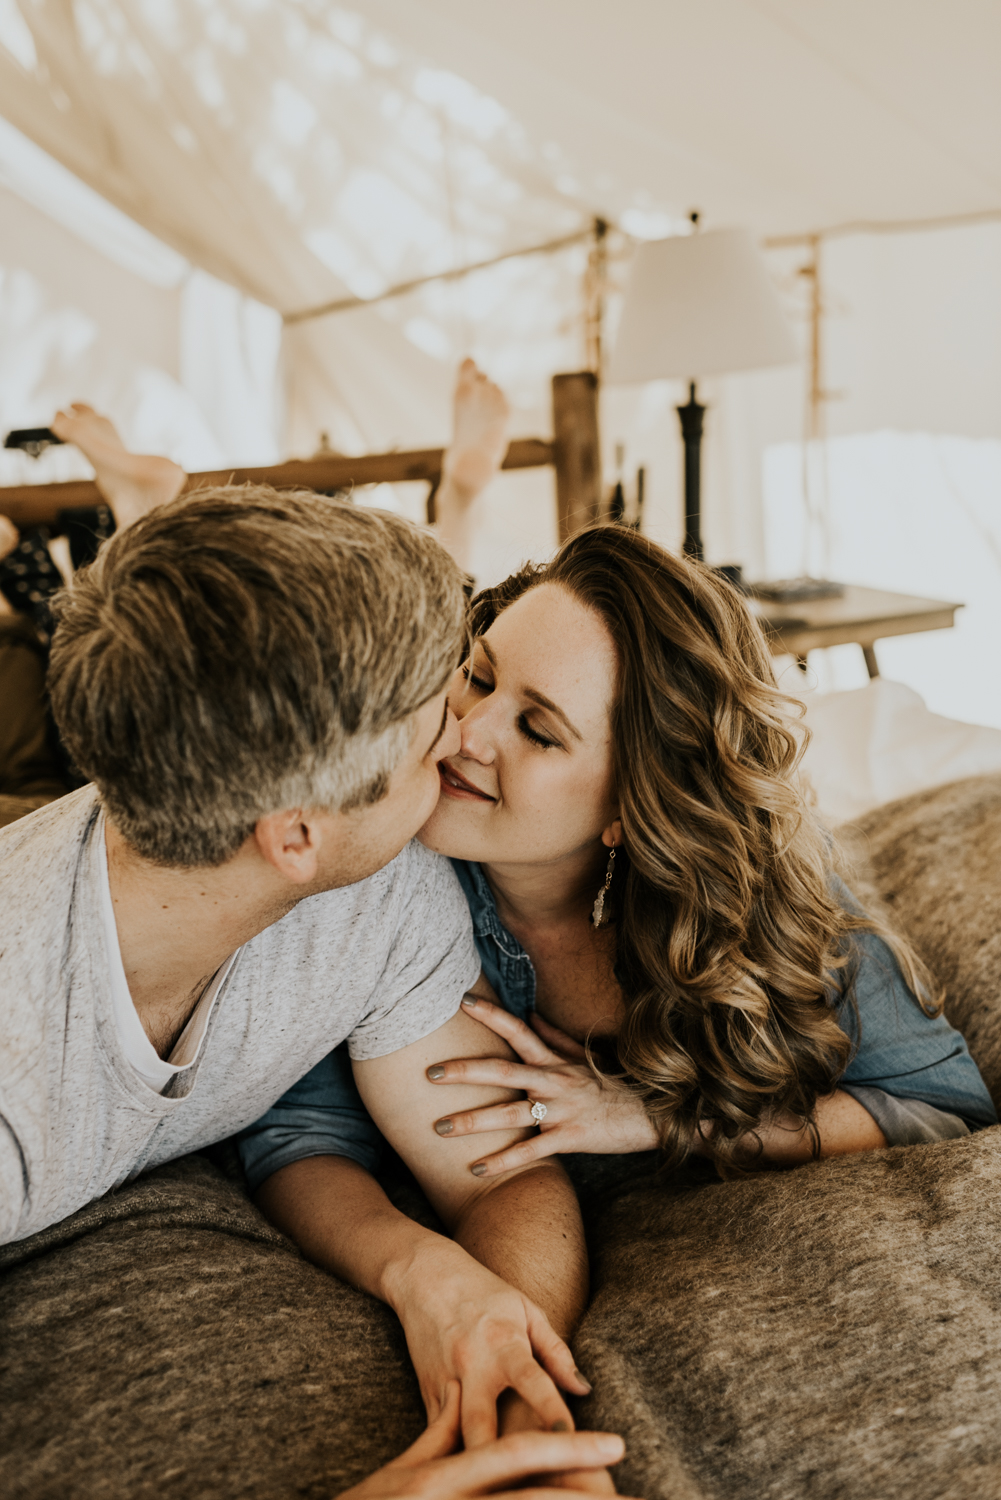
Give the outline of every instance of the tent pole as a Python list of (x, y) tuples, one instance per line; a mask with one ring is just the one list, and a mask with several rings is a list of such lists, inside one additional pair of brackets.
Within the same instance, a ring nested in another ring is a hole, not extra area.
[(554, 443), (554, 460), (556, 475), (558, 538), (561, 543), (580, 529), (599, 520), (601, 515), (601, 471), (598, 417), (598, 377), (593, 370), (576, 373), (555, 375), (552, 384)]
[(600, 381), (602, 375), (604, 306), (607, 278), (607, 237), (609, 225), (603, 218), (595, 217), (592, 228), (593, 238), (584, 277), (584, 317), (585, 367), (594, 372)]

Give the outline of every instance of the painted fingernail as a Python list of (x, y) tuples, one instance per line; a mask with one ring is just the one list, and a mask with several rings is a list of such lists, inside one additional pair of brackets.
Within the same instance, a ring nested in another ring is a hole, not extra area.
[(570, 1424), (566, 1421), (561, 1419), (553, 1423), (552, 1431), (557, 1432), (566, 1432), (570, 1431)]
[(454, 1127), (452, 1119), (443, 1119), (436, 1122), (434, 1128), (438, 1134), (443, 1136), (452, 1133)]
[(480, 1162), (475, 1164), (471, 1167), (472, 1174), (478, 1177), (485, 1175), (487, 1171), (487, 1167), (485, 1163)]
[(590, 1393), (593, 1388), (590, 1383), (579, 1370), (575, 1368), (574, 1375), (578, 1382), (586, 1387), (588, 1393)]
[(477, 1006), (477, 996), (467, 993), (462, 996), (462, 1004), (470, 1008)]
[(437, 1081), (441, 1079), (445, 1076), (445, 1069), (443, 1065), (433, 1065), (427, 1069), (427, 1078), (432, 1081)]

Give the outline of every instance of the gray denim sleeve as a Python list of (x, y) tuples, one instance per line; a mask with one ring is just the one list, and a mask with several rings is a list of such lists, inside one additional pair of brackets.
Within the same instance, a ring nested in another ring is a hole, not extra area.
[(249, 1187), (253, 1194), (271, 1174), (297, 1160), (322, 1154), (347, 1157), (373, 1173), (380, 1166), (384, 1142), (357, 1092), (345, 1043), (326, 1056), (258, 1120), (238, 1135), (237, 1146)]
[(842, 1082), (839, 1086), (852, 1096), (869, 1112), (881, 1129), (889, 1146), (912, 1145), (967, 1136), (971, 1133), (968, 1124), (958, 1116), (940, 1109), (922, 1100), (896, 1097), (879, 1088)]

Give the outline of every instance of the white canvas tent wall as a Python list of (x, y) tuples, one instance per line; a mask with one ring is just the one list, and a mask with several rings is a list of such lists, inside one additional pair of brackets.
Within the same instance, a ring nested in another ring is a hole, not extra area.
[[(991, 214), (1001, 208), (1001, 11), (988, 0), (708, 0), (626, 0), (613, 8), (588, 0), (371, 0), (352, 8), (311, 0), (0, 0), (0, 112), (9, 123), (180, 258), (173, 285), (119, 271), (120, 295), (100, 291), (96, 264), (79, 257), (76, 294), (29, 251), (33, 235), (53, 261), (63, 255), (38, 218), (4, 200), (0, 261), (9, 271), (4, 315), (23, 352), (33, 316), (51, 321), (35, 395), (68, 399), (70, 376), (105, 370), (104, 385), (128, 425), (126, 390), (140, 368), (189, 435), (236, 462), (241, 442), (308, 452), (322, 427), (344, 449), (430, 443), (445, 436), (451, 364), (469, 347), (514, 391), (521, 431), (541, 428), (548, 373), (581, 364), (579, 280), (582, 251), (512, 263), (457, 287), (435, 286), (412, 298), (285, 330), (280, 400), (274, 400), (263, 355), (280, 313), (554, 237), (602, 212), (634, 234), (671, 233), (696, 206), (710, 224), (749, 223), (763, 238), (847, 223)], [(886, 426), (985, 442), (1001, 439), (1001, 227), (987, 218), (963, 228), (832, 240), (824, 250), (828, 343), (829, 431), (853, 439)], [(795, 370), (721, 380), (712, 388), (706, 502), (710, 555), (773, 571), (796, 561), (796, 506), (779, 453), (770, 459), (773, 492), (763, 504), (761, 454), (801, 434), (803, 372)], [(617, 438), (649, 469), (651, 528), (668, 543), (678, 541), (678, 457), (670, 386), (606, 399), (606, 458)], [(486, 509), (494, 544), (485, 572), (552, 543), (551, 512), (537, 477), (517, 504), (517, 480)], [(898, 557), (875, 561), (858, 526), (832, 552), (832, 569), (906, 587)], [(987, 464), (958, 508), (996, 535)], [(794, 314), (803, 307), (797, 250), (772, 256)], [(80, 314), (91, 319), (90, 365), (79, 363)], [(173, 366), (162, 352), (171, 316), (179, 333)], [(47, 412), (4, 407), (7, 420), (44, 420)], [(898, 546), (914, 552), (913, 526), (898, 525)], [(42, 301), (32, 314), (25, 275)], [(7, 368), (5, 403), (18, 382)]]

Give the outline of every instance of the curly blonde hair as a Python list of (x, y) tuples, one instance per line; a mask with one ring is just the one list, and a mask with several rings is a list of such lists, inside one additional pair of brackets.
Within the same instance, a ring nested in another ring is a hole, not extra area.
[(613, 767), (628, 873), (616, 879), (617, 970), (627, 1011), (616, 1040), (617, 1072), (631, 1083), (658, 1127), (667, 1166), (680, 1164), (696, 1147), (709, 1153), (724, 1177), (745, 1170), (747, 1138), (773, 1113), (786, 1110), (806, 1124), (819, 1151), (814, 1115), (817, 1098), (832, 1091), (851, 1057), (851, 1042), (836, 1018), (833, 1001), (853, 1000), (854, 932), (874, 932), (887, 941), (913, 991), (932, 1014), (941, 1008), (932, 980), (919, 958), (878, 919), (845, 908), (838, 896), (835, 845), (807, 807), (795, 775), (806, 737), (791, 724), (804, 706), (778, 690), (765, 637), (740, 594), (713, 569), (671, 553), (628, 528), (604, 525), (577, 533), (546, 565), (531, 565), (473, 600), (471, 628), (480, 635), (501, 611), (533, 586), (556, 583), (601, 616), (617, 648), (620, 680), (612, 713)]

